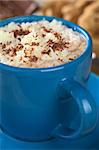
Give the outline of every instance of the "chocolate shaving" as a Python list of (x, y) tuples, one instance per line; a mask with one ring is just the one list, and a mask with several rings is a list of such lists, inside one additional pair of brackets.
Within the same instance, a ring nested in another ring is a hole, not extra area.
[(47, 43), (48, 43), (48, 46), (53, 46), (54, 42), (50, 39)]
[(31, 56), (30, 58), (30, 62), (35, 62), (39, 59), (35, 56)]
[(19, 41), (21, 41), (21, 38), (18, 38)]
[(59, 58), (57, 59), (62, 62), (63, 62), (63, 60)]
[(8, 53), (12, 50), (10, 48), (6, 50), (6, 54), (10, 54)]
[(71, 59), (71, 61), (75, 59), (71, 58), (69, 58), (70, 61)]
[(6, 48), (6, 44), (3, 44), (2, 47), (2, 49)]
[(63, 46), (64, 44), (64, 48), (69, 48), (69, 44), (71, 43), (68, 42), (64, 42)]
[(29, 45), (29, 43), (25, 43), (24, 45)]
[(45, 34), (42, 34), (42, 37), (45, 37)]
[(56, 32), (54, 34), (57, 39), (62, 40), (62, 38), (60, 34)]
[(30, 33), (30, 31), (29, 30), (25, 30), (19, 29), (21, 30), (14, 30), (12, 31), (14, 34), (15, 39), (19, 34), (19, 36), (24, 35), (26, 35)]
[(19, 43), (16, 48), (17, 49), (21, 50), (24, 46), (20, 43)]
[(12, 56), (16, 55), (16, 48), (12, 48)]
[(10, 48), (8, 49), (7, 49), (6, 53), (8, 54), (12, 57), (16, 55), (16, 48)]
[(51, 51), (50, 49), (47, 51), (42, 51), (42, 54), (48, 54), (48, 56)]
[(10, 42), (7, 41), (6, 45), (9, 45), (13, 42), (9, 41)]
[(39, 44), (40, 43), (32, 42), (32, 44), (30, 45), (34, 46), (38, 46)]
[(42, 27), (44, 31), (48, 33), (51, 32), (51, 29), (47, 29), (47, 28), (43, 26), (44, 27)]
[(68, 48), (69, 47), (68, 43), (69, 45), (69, 42), (64, 42), (60, 34), (56, 32), (54, 33), (55, 37), (60, 41), (58, 42), (64, 46), (64, 48)]
[(54, 52), (55, 51), (57, 50), (58, 51), (62, 51), (63, 50), (65, 46), (63, 42), (64, 41), (59, 41), (58, 43), (54, 42), (51, 40), (50, 40), (46, 43), (48, 43), (48, 46), (52, 48)]
[(21, 25), (19, 24), (18, 25), (21, 29)]
[(32, 48), (32, 51), (34, 51), (34, 48)]
[(66, 44), (67, 44), (67, 45), (71, 43), (67, 42), (63, 43)]
[(55, 50), (59, 51), (62, 51), (64, 47), (63, 44), (64, 43), (54, 43), (52, 47), (53, 51), (57, 51)]

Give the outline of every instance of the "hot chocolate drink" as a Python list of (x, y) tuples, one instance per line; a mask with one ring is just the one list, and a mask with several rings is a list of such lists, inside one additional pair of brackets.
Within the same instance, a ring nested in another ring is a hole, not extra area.
[(71, 61), (72, 61), (78, 57), (83, 53), (85, 48), (87, 44), (85, 39), (79, 32), (73, 31), (73, 29), (66, 27), (68, 26), (62, 25), (62, 22), (57, 22), (59, 21), (54, 20), (50, 22), (46, 20), (42, 20), (42, 21), (35, 22), (17, 23), (12, 22), (7, 25), (3, 27), (0, 27), (0, 63), (1, 63), (13, 66), (20, 67), (25, 68), (23, 67), (30, 68), (42, 68), (51, 67), (67, 63)]

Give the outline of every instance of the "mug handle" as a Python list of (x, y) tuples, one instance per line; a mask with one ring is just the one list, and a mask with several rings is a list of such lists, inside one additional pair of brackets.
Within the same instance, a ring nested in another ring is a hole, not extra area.
[(93, 98), (87, 89), (84, 88), (81, 84), (76, 81), (72, 79), (63, 79), (61, 82), (61, 86), (63, 86), (67, 93), (69, 93), (73, 98), (77, 104), (79, 109), (81, 119), (79, 127), (75, 131), (72, 129), (70, 129), (63, 126), (65, 125), (60, 124), (54, 129), (53, 133), (54, 137), (58, 137), (66, 139), (74, 139), (82, 136), (92, 131), (95, 127), (97, 122), (98, 117), (97, 113), (98, 115), (95, 102)]

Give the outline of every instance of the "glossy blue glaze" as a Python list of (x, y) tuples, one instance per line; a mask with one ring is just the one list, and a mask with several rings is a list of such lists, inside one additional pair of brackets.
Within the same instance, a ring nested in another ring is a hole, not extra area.
[[(74, 140), (65, 140), (57, 138), (46, 142), (25, 142), (17, 140), (1, 132), (0, 133), (0, 148), (3, 150), (24, 150), (22, 149), (29, 150), (37, 150), (35, 149), (46, 150), (52, 149), (54, 150), (58, 149), (63, 150), (77, 150), (75, 149), (80, 150), (88, 150), (92, 149), (97, 150), (99, 149), (99, 118), (98, 116), (98, 121), (97, 125), (95, 129), (92, 133), (87, 135), (82, 138)], [(88, 80), (86, 88), (92, 95), (93, 96), (97, 106), (97, 110), (99, 107), (99, 92), (98, 94), (99, 86), (99, 77), (92, 73), (90, 76), (89, 80)], [(67, 108), (66, 106), (65, 109)]]
[[(57, 136), (65, 138), (74, 138), (83, 135), (84, 132), (88, 132), (92, 130), (96, 124), (97, 112), (93, 98), (90, 94), (86, 89), (86, 85), (90, 72), (91, 63), (92, 43), (91, 39), (88, 33), (84, 30), (78, 26), (74, 24), (64, 20), (53, 17), (35, 16), (27, 16), (23, 17), (17, 17), (13, 18), (0, 22), (0, 26), (3, 26), (13, 21), (16, 22), (25, 22), (38, 21), (44, 18), (50, 21), (54, 19), (60, 21), (64, 24), (83, 34), (85, 36), (87, 43), (87, 47), (84, 53), (80, 57), (73, 61), (67, 64), (62, 65), (55, 67), (35, 69), (11, 67), (0, 63), (0, 107), (1, 105), (0, 114), (1, 114), (0, 121), (0, 126), (3, 131), (11, 135), (16, 138), (24, 140), (35, 141), (47, 140), (53, 137)], [(85, 99), (88, 105), (88, 109), (89, 113), (86, 113), (85, 106), (86, 105), (85, 101), (83, 106), (83, 100)], [(63, 107), (68, 105), (67, 101), (71, 103), (76, 102), (76, 103), (70, 105), (68, 108), (70, 108), (69, 111), (66, 107), (63, 109)], [(74, 119), (75, 114), (73, 112), (74, 110), (78, 110), (78, 116)], [(63, 110), (64, 110), (68, 111), (63, 114)], [(63, 104), (63, 99), (65, 99)]]

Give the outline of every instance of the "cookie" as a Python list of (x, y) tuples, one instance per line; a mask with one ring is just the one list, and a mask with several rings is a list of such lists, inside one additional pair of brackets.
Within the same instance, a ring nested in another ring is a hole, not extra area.
[(78, 24), (86, 29), (91, 35), (93, 39), (93, 46), (97, 54), (99, 55), (99, 1), (97, 1), (93, 3), (86, 7), (83, 13), (79, 18), (78, 20)]
[(49, 0), (45, 2), (45, 0), (44, 1), (44, 5), (41, 5), (41, 2), (39, 2), (41, 7), (35, 12), (38, 14), (42, 14), (38, 12), (42, 12), (43, 14), (43, 15), (48, 16), (52, 16), (61, 17), (59, 18), (63, 17), (61, 11), (61, 10), (63, 6), (68, 4), (72, 1), (75, 1), (73, 0), (70, 1), (66, 0), (68, 1), (64, 0), (60, 1), (61, 0)]
[(94, 37), (93, 38), (93, 50), (96, 54), (99, 58), (99, 36), (98, 38)]
[(63, 7), (61, 11), (62, 13), (63, 18), (66, 20), (68, 20), (72, 22), (77, 23), (78, 18), (81, 12), (80, 9), (76, 9), (75, 5), (74, 7), (71, 5), (67, 5)]
[(92, 0), (76, 0), (75, 3), (76, 8), (81, 9), (83, 11), (85, 7), (92, 3), (94, 1)]
[(77, 21), (79, 17), (83, 11), (85, 7), (91, 3), (93, 2), (91, 1), (81, 0), (77, 0), (72, 2), (68, 5), (63, 6), (63, 7), (61, 11), (63, 15), (63, 18), (72, 22), (77, 23)]

